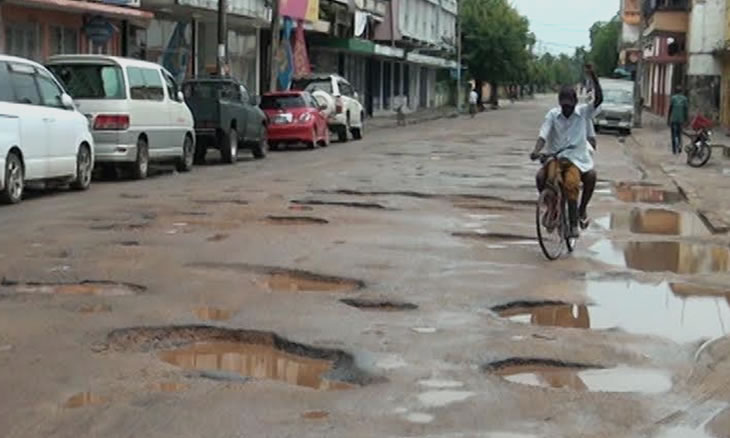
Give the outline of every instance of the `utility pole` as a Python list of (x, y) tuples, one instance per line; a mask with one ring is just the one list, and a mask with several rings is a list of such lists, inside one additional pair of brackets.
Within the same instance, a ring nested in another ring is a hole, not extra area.
[(277, 87), (277, 82), (278, 66), (276, 62), (276, 58), (280, 43), (280, 26), (279, 7), (280, 0), (272, 0), (271, 33), (271, 39), (269, 59), (270, 74), (269, 91), (276, 91)]
[(456, 23), (457, 29), (456, 28), (457, 59), (457, 111), (460, 113), (462, 110), (462, 100), (461, 95), (462, 89), (461, 85), (462, 79), (462, 36), (461, 34), (462, 30), (460, 12), (460, 0), (457, 0), (457, 18)]
[(217, 70), (219, 75), (223, 76), (227, 60), (227, 0), (218, 0), (218, 36), (217, 59)]
[(642, 86), (644, 75), (645, 64), (644, 57), (644, 34), (646, 27), (644, 12), (644, 6), (645, 0), (638, 0), (639, 8), (640, 27), (638, 47), (639, 45), (639, 54), (637, 62), (636, 75), (634, 86), (634, 128), (641, 128), (643, 121), (642, 115), (643, 111)]

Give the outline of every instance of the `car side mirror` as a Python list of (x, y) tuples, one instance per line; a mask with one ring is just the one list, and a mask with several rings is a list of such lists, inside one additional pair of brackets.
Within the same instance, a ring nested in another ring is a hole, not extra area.
[(76, 108), (73, 100), (69, 94), (63, 93), (61, 96), (61, 103), (64, 108), (71, 110), (75, 110)]
[(184, 102), (185, 98), (184, 99), (184, 95), (182, 91), (178, 91), (176, 97), (178, 102)]

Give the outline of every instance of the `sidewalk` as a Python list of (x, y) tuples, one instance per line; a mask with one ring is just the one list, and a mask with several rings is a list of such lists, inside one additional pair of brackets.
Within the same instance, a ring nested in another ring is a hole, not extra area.
[[(458, 116), (457, 108), (452, 106), (446, 106), (442, 107), (426, 109), (413, 112), (406, 113), (405, 120), (407, 125), (417, 124), (444, 118), (452, 118)], [(397, 113), (394, 111), (387, 115), (379, 115), (366, 120), (366, 129), (379, 129), (394, 128), (398, 126), (397, 121)]]
[[(633, 143), (637, 148), (629, 151), (640, 163), (643, 169), (652, 180), (663, 176), (669, 178), (686, 197), (689, 203), (705, 221), (713, 233), (728, 233), (730, 229), (730, 159), (724, 156), (722, 148), (713, 148), (712, 158), (704, 167), (696, 169), (686, 165), (686, 153), (676, 157), (671, 154), (670, 136), (666, 121), (655, 115), (645, 111), (643, 115), (644, 128), (634, 130), (632, 137)], [(730, 138), (720, 131), (714, 132), (713, 144), (730, 144)], [(627, 141), (627, 147), (631, 148), (632, 142)], [(685, 136), (684, 145), (688, 141)]]

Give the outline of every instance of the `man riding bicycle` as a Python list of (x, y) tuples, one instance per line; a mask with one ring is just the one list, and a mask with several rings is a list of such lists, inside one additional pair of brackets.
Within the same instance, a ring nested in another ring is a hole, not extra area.
[[(536, 176), (537, 187), (540, 192), (544, 189), (547, 181), (553, 181), (559, 174), (562, 179), (562, 187), (568, 202), (570, 229), (569, 237), (577, 238), (579, 234), (579, 222), (584, 229), (588, 224), (587, 208), (593, 193), (597, 178), (594, 169), (591, 145), (588, 140), (589, 127), (593, 122), (593, 115), (603, 101), (603, 92), (592, 66), (586, 64), (586, 73), (593, 83), (594, 99), (592, 103), (579, 105), (576, 90), (572, 87), (564, 87), (560, 90), (558, 98), (560, 107), (554, 108), (547, 113), (534, 149), (530, 156), (533, 160), (538, 158), (542, 149), (548, 144), (548, 153), (557, 153), (557, 159), (548, 161)], [(578, 205), (581, 182), (584, 186), (580, 207)]]

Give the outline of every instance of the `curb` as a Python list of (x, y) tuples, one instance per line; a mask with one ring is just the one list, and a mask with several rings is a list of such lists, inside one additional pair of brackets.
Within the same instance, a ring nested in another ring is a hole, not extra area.
[[(455, 110), (451, 111), (429, 115), (419, 118), (412, 119), (410, 120), (406, 119), (405, 126), (415, 125), (441, 119), (451, 118), (455, 118), (459, 115), (458, 111)], [(397, 120), (389, 123), (384, 123), (381, 125), (376, 125), (373, 129), (390, 129), (394, 128), (403, 127), (397, 124)]]

